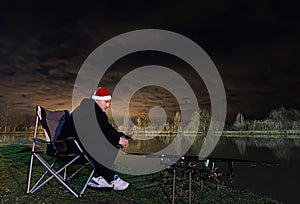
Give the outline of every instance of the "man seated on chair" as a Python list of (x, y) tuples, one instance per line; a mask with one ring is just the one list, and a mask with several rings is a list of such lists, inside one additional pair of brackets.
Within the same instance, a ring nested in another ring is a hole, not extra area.
[[(111, 97), (110, 93), (104, 88), (100, 87), (94, 92), (91, 98), (86, 98), (82, 100), (80, 104), (71, 114), (63, 125), (58, 136), (58, 140), (63, 139), (70, 137), (78, 137), (74, 122), (74, 113), (76, 114), (78, 112), (82, 113), (84, 119), (90, 116), (85, 114), (85, 110), (90, 107), (95, 107), (95, 111), (97, 122), (101, 129), (104, 135), (107, 139), (116, 149), (115, 154), (111, 157), (115, 157), (119, 148), (126, 147), (128, 146), (128, 139), (130, 138), (123, 133), (118, 131), (109, 123), (108, 118), (106, 114), (106, 110), (110, 107)], [(102, 189), (106, 189), (123, 190), (127, 188), (130, 183), (126, 182), (119, 178), (115, 171), (110, 168), (108, 168), (98, 162), (93, 158), (89, 156), (93, 162), (95, 167), (95, 172), (94, 176), (88, 184), (89, 187)], [(76, 151), (75, 146), (70, 144), (66, 144), (67, 151)], [(108, 155), (103, 155), (104, 158)]]

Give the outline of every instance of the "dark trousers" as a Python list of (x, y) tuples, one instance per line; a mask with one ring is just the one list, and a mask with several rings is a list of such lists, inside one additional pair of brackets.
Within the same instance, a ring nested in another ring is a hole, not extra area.
[[(92, 157), (90, 156), (86, 150), (83, 151), (87, 152), (87, 155), (91, 161), (92, 161), (95, 168), (95, 170), (94, 177), (98, 177), (101, 176), (106, 179), (107, 182), (111, 182), (114, 178), (114, 176), (116, 172), (110, 168), (108, 168), (104, 166), (97, 161)], [(72, 142), (68, 142), (65, 146), (66, 152), (71, 153), (79, 153), (79, 151), (76, 145)], [(110, 155), (110, 158), (112, 158), (111, 164), (111, 168), (113, 165), (113, 163), (118, 153), (118, 152), (117, 148), (116, 151), (112, 153), (114, 155)], [(84, 149), (82, 145), (80, 143), (81, 148)]]
[(108, 168), (102, 165), (96, 161), (92, 159), (93, 162), (95, 167), (95, 172), (94, 176), (96, 177), (101, 176), (107, 180), (107, 182), (110, 182), (114, 179), (115, 171)]

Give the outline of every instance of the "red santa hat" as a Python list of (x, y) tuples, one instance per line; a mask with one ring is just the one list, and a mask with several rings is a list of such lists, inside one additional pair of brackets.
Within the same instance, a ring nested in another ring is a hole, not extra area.
[(111, 96), (109, 92), (107, 91), (108, 90), (102, 87), (99, 87), (94, 93), (92, 96), (92, 99), (97, 100), (111, 100)]

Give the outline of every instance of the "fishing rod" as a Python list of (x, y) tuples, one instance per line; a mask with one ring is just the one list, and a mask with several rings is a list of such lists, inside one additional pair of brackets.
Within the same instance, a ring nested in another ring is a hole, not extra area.
[[(131, 153), (125, 152), (125, 154), (143, 156), (143, 157), (151, 159), (155, 158), (159, 159), (160, 163), (165, 166), (164, 171), (172, 172), (172, 204), (175, 202), (176, 181), (176, 177), (178, 174), (178, 169), (181, 169), (181, 175), (189, 174), (189, 203), (191, 203), (192, 181), (192, 177), (197, 173), (200, 180), (202, 188), (204, 180), (212, 179), (216, 184), (218, 189), (219, 184), (221, 176), (229, 176), (231, 183), (232, 181), (234, 166), (234, 162), (228, 162), (228, 166), (230, 171), (227, 173), (221, 173), (216, 165), (214, 161), (210, 161), (209, 159), (203, 160), (199, 160), (198, 158), (189, 156), (184, 156), (180, 157), (179, 155), (155, 154), (151, 154)], [(192, 163), (194, 162), (198, 163), (202, 161), (204, 164), (204, 168)]]
[[(166, 166), (165, 171), (172, 173), (172, 204), (176, 203), (175, 202), (176, 184), (176, 178), (179, 174), (180, 171), (182, 176), (188, 175), (188, 203), (191, 204), (192, 199), (192, 177), (196, 176), (200, 183), (200, 188), (203, 189), (204, 181), (207, 180), (212, 180), (216, 185), (216, 189), (218, 192), (222, 176), (223, 177), (228, 177), (230, 183), (233, 183), (234, 171), (237, 163), (249, 163), (253, 164), (257, 163), (271, 165), (275, 165), (277, 166), (285, 163), (278, 163), (266, 161), (252, 160), (240, 159), (224, 158), (212, 157), (208, 157), (204, 159), (200, 159), (195, 156), (184, 156), (180, 157), (179, 155), (155, 154), (129, 153), (127, 152), (124, 154), (130, 154), (144, 156), (146, 160), (146, 158), (156, 158), (160, 159), (161, 164)], [(216, 164), (220, 162), (222, 163), (226, 162), (228, 170), (224, 172), (219, 168), (220, 167)]]

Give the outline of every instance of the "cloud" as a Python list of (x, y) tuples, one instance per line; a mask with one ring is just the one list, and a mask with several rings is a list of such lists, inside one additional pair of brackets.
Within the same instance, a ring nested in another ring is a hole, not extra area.
[[(299, 98), (295, 94), (299, 89), (298, 55), (299, 51), (299, 22), (296, 17), (296, 8), (290, 2), (282, 4), (268, 1), (241, 2), (237, 1), (196, 1), (192, 2), (174, 1), (153, 1), (149, 2), (133, 1), (116, 3), (102, 2), (97, 5), (82, 2), (69, 4), (56, 1), (25, 1), (14, 5), (8, 2), (3, 3), (0, 14), (0, 73), (1, 81), (0, 104), (11, 103), (19, 110), (33, 111), (36, 104), (41, 104), (53, 109), (71, 108), (72, 90), (79, 69), (84, 61), (91, 52), (105, 41), (119, 34), (137, 29), (156, 28), (174, 31), (186, 36), (200, 45), (209, 55), (218, 69), (223, 80), (227, 95), (228, 103), (228, 109), (234, 115), (239, 108), (254, 115), (264, 108), (264, 113), (277, 105), (284, 104), (299, 108)], [(183, 62), (167, 55), (157, 56), (145, 53), (135, 53), (115, 63), (100, 83), (111, 90), (126, 73), (138, 67), (150, 64), (156, 64), (169, 67), (185, 78), (196, 93), (200, 106), (210, 107), (208, 92), (202, 79), (198, 76)], [(143, 105), (143, 99), (139, 97), (135, 100), (137, 109)], [(168, 96), (164, 99), (166, 104), (170, 103)], [(149, 102), (154, 101), (149, 95)]]

